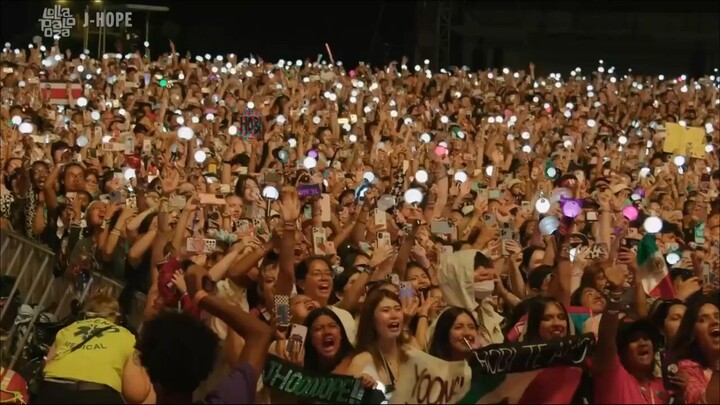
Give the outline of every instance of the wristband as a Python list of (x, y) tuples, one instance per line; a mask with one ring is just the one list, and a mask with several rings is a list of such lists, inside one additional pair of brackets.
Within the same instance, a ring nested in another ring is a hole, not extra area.
[(200, 302), (207, 297), (208, 297), (208, 293), (204, 290), (201, 290), (197, 291), (195, 295), (194, 294), (193, 303), (197, 306), (199, 306)]

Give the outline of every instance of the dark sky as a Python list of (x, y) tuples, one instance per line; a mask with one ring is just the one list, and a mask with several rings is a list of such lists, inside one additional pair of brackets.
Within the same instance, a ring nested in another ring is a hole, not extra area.
[[(368, 1), (348, 3), (337, 1), (153, 1), (137, 0), (130, 3), (167, 6), (171, 9), (169, 13), (151, 15), (151, 45), (166, 51), (167, 32), (171, 33), (181, 55), (188, 50), (195, 52), (226, 53), (232, 52), (242, 55), (260, 52), (266, 59), (273, 60), (280, 58), (293, 59), (309, 57), (314, 59), (320, 52), (325, 53), (324, 43), (329, 42), (335, 59), (349, 62), (357, 60), (371, 60), (371, 50), (377, 59), (384, 60), (386, 52), (398, 59), (403, 53), (412, 51), (415, 39), (414, 24), (414, 2), (382, 1)], [(37, 19), (41, 17), (44, 8), (58, 3), (50, 1), (4, 1), (0, 2), (2, 42), (11, 41), (14, 47), (24, 45), (39, 31)], [(79, 14), (91, 1), (65, 0), (63, 4)], [(144, 32), (144, 13), (133, 12), (133, 27)], [(126, 3), (106, 0), (102, 4)]]
[[(324, 43), (329, 42), (335, 59), (352, 66), (360, 60), (377, 64), (386, 64), (407, 54), (413, 62), (430, 56), (426, 48), (423, 55), (414, 55), (417, 33), (416, 10), (431, 9), (436, 0), (417, 1), (252, 1), (128, 0), (132, 3), (168, 6), (171, 12), (151, 14), (151, 43), (152, 53), (168, 51), (167, 41), (172, 38), (182, 56), (186, 52), (220, 54), (235, 53), (244, 57), (252, 53), (274, 62), (280, 59), (316, 58), (320, 52), (327, 61)], [(625, 63), (644, 68), (650, 73), (652, 66), (666, 66), (668, 58), (680, 60), (682, 69), (691, 64), (700, 66), (698, 72), (718, 65), (718, 18), (712, 22), (700, 21), (690, 15), (717, 16), (720, 0), (483, 0), (463, 0), (454, 2), (478, 8), (480, 13), (498, 10), (517, 12), (519, 21), (525, 11), (565, 11), (588, 14), (597, 11), (608, 11), (613, 14), (609, 18), (650, 22), (648, 11), (663, 12), (673, 23), (675, 31), (682, 30), (673, 49), (667, 48), (666, 39), (654, 40), (655, 36), (666, 32), (667, 19), (654, 23), (650, 31), (633, 33), (635, 37), (612, 41), (603, 35), (595, 35), (594, 42), (586, 42), (582, 35), (567, 33), (575, 41), (560, 51), (579, 58), (578, 64), (602, 56), (620, 65)], [(45, 8), (61, 2), (75, 13), (81, 13), (87, 5), (98, 7), (94, 0), (1, 0), (0, 5), (0, 41), (13, 43), (13, 47), (24, 47), (40, 32), (38, 20)], [(530, 44), (537, 34), (526, 33), (526, 43), (508, 42), (506, 52), (522, 52), (523, 66), (530, 60), (546, 55), (543, 65), (547, 69), (568, 68), (562, 56)], [(133, 11), (133, 28), (140, 38), (125, 44), (124, 51), (141, 46), (144, 38), (145, 12)], [(77, 53), (83, 47), (79, 29), (75, 39), (62, 39), (62, 47), (69, 47)], [(426, 16), (424, 29), (434, 35), (434, 11), (429, 11)], [(457, 63), (461, 48), (454, 33), (452, 64)], [(602, 55), (589, 55), (587, 46), (603, 48)], [(97, 38), (91, 36), (89, 49), (93, 55), (97, 52)], [(106, 51), (115, 51), (115, 40), (109, 36)], [(103, 5), (127, 3), (122, 1), (102, 0)], [(470, 60), (462, 62), (482, 67), (482, 63)], [(453, 22), (459, 24), (464, 16), (456, 15)], [(545, 27), (552, 32), (553, 19)], [(519, 23), (516, 28), (520, 31), (528, 28)], [(496, 43), (502, 43), (503, 37), (494, 38)], [(702, 30), (702, 37), (692, 36)]]

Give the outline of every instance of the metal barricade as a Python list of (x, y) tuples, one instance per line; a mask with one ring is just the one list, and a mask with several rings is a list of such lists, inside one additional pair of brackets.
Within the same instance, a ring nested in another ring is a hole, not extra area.
[[(33, 331), (36, 321), (42, 312), (52, 312), (56, 319), (62, 319), (70, 315), (70, 305), (74, 295), (73, 285), (62, 277), (54, 277), (53, 272), (56, 262), (55, 253), (45, 246), (12, 232), (1, 231), (0, 236), (0, 275), (14, 277), (14, 283), (0, 313), (0, 324), (4, 324), (6, 316), (13, 325), (3, 338), (1, 350), (3, 362), (11, 370), (18, 360)], [(10, 317), (16, 316), (10, 310), (16, 297), (20, 297), (23, 305), (33, 305), (34, 309), (29, 325), (25, 328), (11, 357), (9, 351), (18, 329)], [(95, 273), (92, 277), (91, 291), (86, 291), (85, 295), (91, 295), (96, 289), (111, 285), (117, 297), (123, 287), (122, 283)], [(145, 303), (145, 295), (136, 293), (136, 314), (130, 318), (131, 326), (138, 328)]]

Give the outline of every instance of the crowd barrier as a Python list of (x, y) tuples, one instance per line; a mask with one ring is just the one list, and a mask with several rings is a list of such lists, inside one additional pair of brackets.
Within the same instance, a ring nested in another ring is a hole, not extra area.
[[(4, 291), (11, 291), (5, 296), (0, 315), (0, 328), (3, 332), (0, 350), (3, 365), (11, 369), (17, 362), (33, 331), (34, 326), (41, 313), (46, 312), (52, 313), (59, 320), (66, 318), (70, 313), (71, 302), (75, 296), (72, 284), (63, 277), (54, 277), (53, 272), (56, 262), (55, 253), (45, 246), (13, 232), (2, 230), (0, 234), (0, 276), (16, 278), (12, 286), (2, 286)], [(11, 345), (19, 330), (15, 324), (18, 306), (10, 305), (14, 300), (22, 304), (32, 305), (34, 309), (30, 323), (18, 337), (19, 344)], [(96, 288), (111, 286), (116, 297), (122, 291), (123, 283), (95, 273), (90, 288), (82, 295), (89, 296)], [(134, 315), (142, 314), (145, 303), (145, 295), (136, 294)], [(140, 316), (130, 316), (129, 322), (131, 326), (138, 329)], [(14, 345), (13, 354), (9, 353)]]

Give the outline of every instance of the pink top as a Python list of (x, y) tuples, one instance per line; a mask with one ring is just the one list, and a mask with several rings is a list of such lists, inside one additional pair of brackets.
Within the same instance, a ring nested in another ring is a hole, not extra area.
[(661, 378), (656, 378), (650, 383), (641, 384), (631, 375), (627, 371), (620, 362), (619, 357), (615, 355), (611, 368), (605, 372), (594, 375), (595, 404), (667, 404), (670, 396), (665, 390)]
[(686, 404), (706, 404), (705, 394), (710, 378), (701, 365), (691, 360), (686, 359), (678, 361), (678, 367), (680, 371), (684, 371), (688, 378), (684, 396)]

